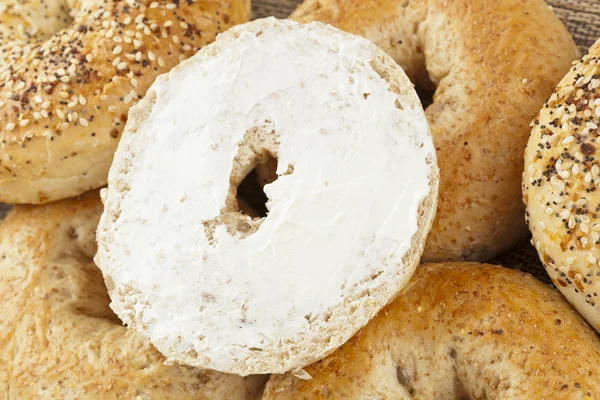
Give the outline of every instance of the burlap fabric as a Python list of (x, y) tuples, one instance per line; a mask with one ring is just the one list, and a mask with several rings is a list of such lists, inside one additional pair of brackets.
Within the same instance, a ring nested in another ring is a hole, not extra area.
[[(556, 13), (566, 25), (580, 47), (583, 54), (600, 36), (600, 0), (547, 0), (548, 4), (553, 7)], [(512, 251), (493, 260), (493, 263), (523, 270), (532, 274), (545, 282), (550, 282), (536, 253), (528, 240), (516, 246)], [(302, 0), (253, 0), (254, 6), (254, 17), (259, 18), (270, 16), (285, 18)], [(0, 220), (5, 214), (9, 207), (0, 205)]]

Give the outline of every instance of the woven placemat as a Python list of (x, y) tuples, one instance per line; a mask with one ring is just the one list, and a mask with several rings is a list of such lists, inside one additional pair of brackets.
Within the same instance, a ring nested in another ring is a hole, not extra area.
[[(547, 0), (548, 4), (553, 7), (555, 11), (567, 27), (584, 53), (600, 36), (600, 0)], [(546, 282), (550, 282), (540, 261), (534, 249), (527, 239), (509, 252), (490, 262), (518, 269), (528, 272)], [(268, 16), (286, 18), (301, 0), (254, 0), (253, 11), (254, 18), (260, 18)], [(0, 220), (4, 217), (9, 207), (0, 205)]]

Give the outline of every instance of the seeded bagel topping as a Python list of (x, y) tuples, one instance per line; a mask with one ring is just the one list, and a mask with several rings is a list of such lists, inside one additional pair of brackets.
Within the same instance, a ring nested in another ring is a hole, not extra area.
[(524, 200), (527, 205), (526, 220), (533, 235), (532, 243), (536, 248), (553, 281), (588, 320), (598, 329), (600, 312), (594, 308), (598, 305), (598, 294), (600, 290), (600, 188), (600, 144), (599, 140), (600, 112), (600, 61), (597, 43), (580, 61), (575, 62), (570, 71), (547, 101), (539, 116), (532, 124), (533, 129), (525, 157), (525, 170), (523, 182)]
[[(110, 82), (120, 85), (126, 82), (129, 90), (113, 99), (128, 106), (144, 95), (144, 88), (139, 88), (138, 79), (149, 72), (160, 73), (167, 69), (163, 56), (171, 57), (176, 53), (180, 62), (198, 50), (197, 39), (202, 36), (202, 31), (193, 23), (177, 12), (178, 2), (153, 2), (148, 5), (138, 1), (121, 2), (103, 1), (83, 10), (75, 11), (75, 18), (70, 28), (62, 29), (47, 40), (39, 39), (29, 42), (22, 41), (9, 34), (2, 38), (0, 49), (0, 114), (4, 128), (3, 139), (25, 143), (27, 138), (39, 134), (47, 136), (59, 135), (71, 125), (87, 125), (101, 114), (118, 112), (119, 108), (112, 104), (103, 109), (102, 103), (108, 100), (111, 94)], [(113, 115), (113, 125), (120, 133), (125, 116)], [(169, 38), (172, 43), (166, 51), (160, 42)], [(24, 135), (21, 129), (36, 124), (35, 134), (31, 128)], [(93, 31), (97, 41), (91, 43), (87, 38)], [(157, 22), (165, 19), (170, 13), (172, 17), (161, 24)], [(115, 138), (119, 135), (110, 134)]]
[(137, 103), (157, 76), (168, 71), (180, 62), (194, 54), (203, 46), (213, 41), (218, 33), (249, 18), (249, 0), (159, 0), (104, 0), (84, 2), (61, 0), (29, 0), (25, 5), (16, 0), (9, 0), (0, 6), (0, 201), (12, 203), (40, 203), (80, 194), (84, 191), (104, 185), (112, 156), (125, 125), (129, 108)]

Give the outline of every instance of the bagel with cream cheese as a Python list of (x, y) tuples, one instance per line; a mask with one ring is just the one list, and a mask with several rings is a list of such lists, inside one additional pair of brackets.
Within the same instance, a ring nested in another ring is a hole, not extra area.
[(403, 70), (371, 42), (320, 23), (306, 25), (271, 18), (233, 27), (196, 55), (157, 80), (143, 100), (133, 108), (109, 176), (104, 212), (98, 230), (99, 251), (95, 259), (105, 276), (115, 312), (129, 326), (148, 338), (170, 361), (242, 375), (295, 370), (324, 357), (347, 340), (397, 294), (416, 268), (436, 208), (438, 175), (433, 144), (420, 102)]
[(404, 69), (411, 80), (424, 92), (434, 92), (432, 102), (425, 110), (436, 147), (441, 176), (439, 206), (436, 219), (425, 248), (423, 259), (427, 261), (472, 260), (486, 260), (510, 248), (526, 235), (520, 189), (523, 151), (530, 130), (529, 125), (556, 84), (568, 70), (578, 51), (567, 30), (544, 0), (305, 0), (290, 17), (301, 22), (320, 21), (368, 38), (393, 57)]
[(600, 361), (600, 342), (595, 333), (558, 293), (526, 274), (496, 266), (466, 263), (422, 264), (400, 295), (349, 342), (325, 359), (305, 369), (312, 379), (304, 380), (289, 375), (272, 376), (267, 384), (263, 400), (341, 399), (345, 400), (380, 399), (595, 399), (600, 397), (600, 377), (597, 372)]
[(525, 156), (525, 171), (523, 177), (523, 196), (527, 209), (527, 220), (533, 236), (532, 242), (553, 282), (594, 328), (600, 332), (600, 218), (600, 145), (599, 138), (600, 114), (600, 42), (598, 42), (590, 50), (571, 70), (559, 84), (535, 121)]
[(134, 332), (125, 328), (109, 307), (109, 300), (101, 274), (91, 259), (96, 252), (95, 231), (103, 207), (96, 191), (83, 197), (39, 207), (23, 206), (15, 207), (0, 227), (0, 397), (4, 399), (138, 399), (255, 400), (265, 379), (261, 377), (244, 378), (175, 365), (165, 365), (165, 360), (149, 342)]
[(109, 168), (130, 108), (143, 96), (156, 77), (192, 55), (202, 46), (214, 40), (216, 34), (235, 24), (248, 21), (250, 0), (183, 1), (169, 0), (105, 0), (101, 1), (41, 0), (26, 1), (4, 0), (0, 6), (0, 203), (43, 203), (80, 194), (87, 190), (105, 185)]

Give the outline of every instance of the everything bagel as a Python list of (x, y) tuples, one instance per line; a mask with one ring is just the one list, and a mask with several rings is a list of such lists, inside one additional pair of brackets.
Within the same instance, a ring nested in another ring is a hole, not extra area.
[(523, 177), (523, 197), (527, 207), (527, 218), (533, 237), (533, 241), (541, 260), (554, 283), (596, 330), (600, 331), (600, 210), (600, 152), (599, 145), (600, 107), (600, 42), (597, 42), (561, 81), (535, 121), (525, 156), (525, 171)]
[(195, 53), (200, 47), (214, 40), (217, 33), (248, 19), (250, 0), (185, 1), (155, 0), (98, 1), (35, 0), (27, 2), (8, 0), (0, 3), (0, 203), (43, 203), (80, 194), (87, 190), (105, 185), (110, 164), (126, 121), (129, 108), (143, 96), (156, 77)]
[(301, 22), (320, 21), (368, 38), (393, 57), (403, 68), (413, 83), (426, 92), (435, 90), (432, 101), (426, 112), (436, 147), (440, 174), (440, 197), (437, 215), (422, 258), (427, 261), (470, 260), (485, 260), (511, 247), (526, 235), (520, 189), (523, 150), (530, 130), (529, 124), (577, 55), (577, 49), (566, 29), (543, 0), (306, 0), (290, 17)]

